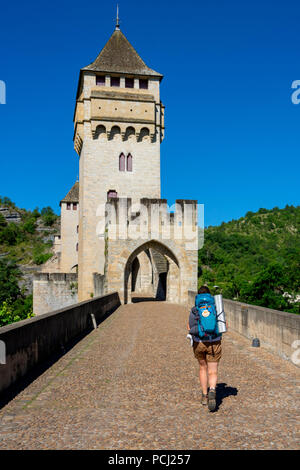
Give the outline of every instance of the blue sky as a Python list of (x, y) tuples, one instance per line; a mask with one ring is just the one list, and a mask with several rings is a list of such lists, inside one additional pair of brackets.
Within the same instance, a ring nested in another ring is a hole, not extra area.
[[(119, 0), (122, 31), (148, 65), (164, 75), (161, 88), (161, 98), (166, 107), (166, 137), (161, 147), (162, 197), (173, 203), (177, 198), (196, 199), (205, 205), (205, 225), (215, 225), (244, 215), (247, 211), (299, 203), (300, 105), (291, 103), (292, 81), (300, 79), (300, 3), (296, 1), (238, 0), (180, 1), (164, 2), (156, 0), (149, 2)], [(1, 5), (0, 52), (0, 77), (7, 85), (7, 105), (0, 105), (0, 195), (10, 197), (18, 206), (30, 209), (50, 205), (59, 212), (59, 200), (65, 196), (78, 175), (78, 157), (73, 148), (73, 114), (79, 69), (94, 60), (114, 30), (116, 2), (64, 0), (45, 1), (16, 1)]]

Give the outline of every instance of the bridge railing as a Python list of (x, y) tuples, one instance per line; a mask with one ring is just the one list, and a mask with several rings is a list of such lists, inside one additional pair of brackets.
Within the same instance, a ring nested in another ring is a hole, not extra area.
[[(224, 298), (224, 308), (230, 329), (250, 339), (259, 338), (262, 345), (285, 359), (290, 360), (296, 365), (300, 366), (300, 315), (266, 308), (230, 300)], [(188, 295), (190, 308), (194, 304), (196, 292), (189, 291)]]
[(63, 350), (71, 342), (87, 333), (93, 329), (93, 320), (90, 314), (93, 314), (97, 324), (101, 323), (107, 316), (120, 306), (120, 301), (118, 293), (116, 292), (104, 296), (98, 297), (66, 307), (62, 309), (36, 316), (30, 319), (11, 324), (0, 328), (0, 344), (4, 344), (6, 353), (5, 361), (2, 360), (0, 364), (0, 393), (12, 385), (38, 365), (49, 359), (54, 354)]

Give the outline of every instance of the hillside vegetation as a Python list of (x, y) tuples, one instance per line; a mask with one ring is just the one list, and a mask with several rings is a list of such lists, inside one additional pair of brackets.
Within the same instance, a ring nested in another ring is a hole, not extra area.
[(287, 206), (283, 209), (275, 208), (271, 210), (261, 209), (256, 213), (249, 212), (242, 218), (215, 227), (211, 226), (205, 229), (204, 247), (199, 252), (199, 284), (208, 284), (214, 293), (221, 292), (227, 298), (275, 309), (296, 313), (300, 313), (300, 239), (299, 235), (300, 221), (300, 206)]
[(51, 250), (53, 243), (54, 235), (58, 233), (59, 219), (50, 207), (43, 208), (40, 212), (38, 208), (33, 211), (29, 211), (17, 208), (13, 202), (7, 197), (0, 197), (0, 326), (32, 316), (32, 294), (28, 292), (24, 283), (24, 278), (26, 275), (26, 269), (34, 268), (46, 262), (53, 254)]

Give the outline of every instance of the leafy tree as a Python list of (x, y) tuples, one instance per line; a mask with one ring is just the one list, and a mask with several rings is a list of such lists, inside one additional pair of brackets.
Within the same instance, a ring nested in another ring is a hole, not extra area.
[(256, 213), (248, 212), (245, 217), (222, 224), (218, 227), (209, 227), (205, 229), (204, 246), (199, 252), (198, 264), (199, 284), (207, 283), (211, 289), (217, 283), (225, 297), (277, 309), (298, 313), (300, 305), (296, 300), (299, 295), (300, 277), (300, 239), (299, 235), (300, 223), (300, 207), (286, 206), (285, 210), (277, 208), (273, 210), (261, 209)]
[(33, 234), (35, 232), (36, 226), (36, 219), (32, 217), (33, 218), (29, 218), (23, 225), (23, 230), (28, 233), (31, 234)]
[(43, 221), (46, 226), (52, 226), (57, 219), (57, 215), (56, 215), (51, 207), (47, 206), (41, 210), (41, 216)]
[(0, 230), (1, 230), (8, 225), (7, 224), (5, 217), (1, 214), (0, 215)]
[(3, 228), (0, 232), (0, 243), (1, 243), (12, 246), (17, 244), (21, 242), (24, 238), (24, 234), (23, 234), (21, 229), (20, 226), (12, 222), (7, 224), (7, 226)]
[(32, 216), (36, 219), (40, 217), (41, 215), (37, 206), (33, 211), (32, 214)]
[(5, 258), (0, 258), (0, 304), (7, 300), (11, 301), (15, 301), (21, 294), (18, 282), (21, 276), (21, 273), (17, 265), (14, 261), (9, 260)]
[(11, 208), (15, 208), (15, 203), (11, 201), (11, 199), (7, 197), (1, 197), (0, 195), (0, 206), (9, 207)]
[(22, 320), (30, 318), (33, 316), (32, 307), (32, 296), (28, 296), (22, 303), (21, 299), (14, 304), (10, 304), (8, 301), (4, 301), (0, 307), (0, 327)]

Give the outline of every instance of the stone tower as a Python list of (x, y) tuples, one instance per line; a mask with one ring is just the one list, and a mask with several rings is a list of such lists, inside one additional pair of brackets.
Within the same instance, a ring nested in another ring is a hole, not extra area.
[(105, 203), (109, 197), (131, 198), (133, 203), (143, 198), (160, 198), (160, 145), (164, 136), (164, 107), (160, 100), (160, 84), (162, 75), (147, 66), (117, 26), (109, 40), (93, 63), (81, 69), (79, 79), (74, 120), (74, 141), (75, 149), (79, 156), (79, 172), (80, 178), (79, 203), (78, 288), (78, 300), (89, 299), (94, 291), (93, 280), (93, 273), (104, 274), (104, 239), (97, 235), (97, 226), (100, 222), (99, 205)]
[(164, 107), (160, 100), (160, 84), (163, 76), (147, 66), (117, 26), (111, 37), (93, 63), (80, 70), (74, 117), (74, 145), (79, 158), (79, 179), (61, 202), (61, 235), (55, 238), (54, 250), (55, 254), (35, 276), (33, 285), (34, 313), (39, 314), (67, 306), (93, 297), (117, 291), (123, 303), (134, 301), (137, 296), (176, 303), (187, 304), (189, 290), (194, 291), (197, 286), (198, 244), (197, 200), (176, 200), (174, 210), (170, 210), (165, 199), (161, 199), (160, 158), (160, 145), (164, 137)]

